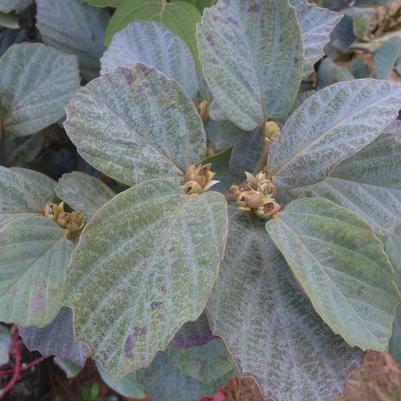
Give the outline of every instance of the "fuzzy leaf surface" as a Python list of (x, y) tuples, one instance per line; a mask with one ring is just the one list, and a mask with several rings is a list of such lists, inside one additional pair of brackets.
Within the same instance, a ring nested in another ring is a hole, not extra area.
[(90, 5), (96, 7), (110, 7), (115, 8), (122, 4), (122, 2), (125, 0), (82, 0), (82, 2)]
[[(397, 225), (401, 224), (401, 178), (399, 172), (401, 161), (401, 143), (391, 136), (385, 134), (389, 131), (388, 127), (375, 141), (353, 156), (343, 162), (326, 178), (322, 181), (312, 185), (298, 188), (290, 192), (297, 197), (310, 196), (324, 197), (340, 205), (348, 208), (364, 218), (371, 226), (375, 233), (385, 236), (392, 235)], [(399, 126), (401, 135), (401, 121), (394, 121), (393, 127)]]
[(365, 221), (351, 211), (323, 198), (308, 198), (293, 201), (266, 224), (266, 229), (286, 259), (295, 277), (311, 301), (316, 311), (335, 333), (341, 335), (349, 345), (359, 347), (364, 350), (371, 349), (379, 351), (387, 350), (395, 314), (399, 299), (395, 286), (395, 278), (390, 262), (384, 251), (382, 242), (374, 235)]
[(159, 0), (124, 0), (114, 13), (107, 30), (105, 40), (106, 45), (110, 44), (114, 34), (122, 29), (135, 20), (148, 21), (155, 21), (160, 23), (177, 35), (185, 42), (190, 49), (196, 62), (198, 62), (198, 53), (195, 33), (196, 25), (201, 20), (201, 14), (194, 5), (181, 1), (163, 2)]
[(22, 12), (24, 10), (32, 4), (33, 0), (0, 0), (0, 11), (5, 13), (9, 13), (13, 11), (15, 11), (18, 13)]
[(381, 132), (387, 126), (396, 118), (401, 107), (401, 84), (387, 81), (368, 79), (362, 79), (337, 83), (321, 90), (310, 97), (296, 110), (283, 127), (280, 138), (273, 143), (270, 149), (268, 161), (268, 171), (274, 178), (276, 184), (283, 187), (296, 187), (311, 184), (323, 179), (343, 160), (353, 155), (374, 140)]
[(78, 211), (82, 211), (88, 220), (92, 217), (94, 213), (108, 201), (114, 197), (115, 193), (105, 184), (98, 179), (82, 172), (71, 172), (73, 173), (64, 174), (59, 181), (56, 188), (56, 192), (59, 198), (66, 203), (73, 209)]
[(98, 363), (96, 366), (99, 373), (101, 377), (105, 384), (116, 392), (124, 397), (139, 399), (144, 399), (146, 396), (142, 385), (138, 383), (135, 372), (126, 376), (118, 383), (114, 382), (107, 372)]
[(74, 338), (72, 319), (72, 311), (68, 308), (62, 308), (57, 316), (50, 325), (40, 328), (33, 326), (20, 327), (19, 332), (24, 343), (30, 351), (39, 351), (43, 356), (48, 357), (54, 355), (60, 358), (67, 359), (82, 367), (85, 365), (85, 362), (90, 355), (89, 349), (84, 345), (77, 342)]
[(77, 62), (74, 56), (63, 54), (57, 50), (38, 43), (24, 43), (11, 46), (0, 59), (0, 120), (1, 132), (21, 136), (29, 135), (37, 132), (56, 122), (64, 116), (64, 108), (73, 92), (79, 87), (80, 81)]
[(19, 167), (11, 167), (11, 170), (21, 175), (26, 179), (31, 182), (32, 187), (38, 190), (43, 198), (46, 202), (42, 205), (44, 206), (47, 202), (54, 201), (56, 197), (55, 190), (57, 182), (51, 178), (37, 171)]
[(63, 300), (63, 291), (64, 271), (69, 261), (74, 244), (65, 238), (64, 232), (58, 225), (43, 216), (22, 216), (5, 224), (0, 227), (0, 321), (18, 324), (23, 326), (34, 325), (38, 327), (43, 327), (51, 323), (61, 309)]
[(207, 192), (199, 196), (189, 196), (184, 194), (179, 186), (167, 180), (153, 180), (140, 184), (121, 193), (99, 210), (83, 231), (69, 268), (66, 283), (67, 304), (73, 309), (76, 338), (91, 347), (93, 356), (102, 365), (115, 381), (121, 380), (125, 375), (150, 364), (157, 351), (166, 349), (169, 342), (184, 322), (198, 318), (204, 308), (218, 274), (218, 268), (224, 252), (227, 226), (226, 202), (224, 196), (215, 192)]
[[(141, 369), (137, 374), (138, 381), (144, 385), (145, 391), (153, 400), (162, 401), (196, 401), (206, 396), (213, 396), (219, 388), (223, 386), (227, 380), (236, 375), (231, 357), (228, 353), (222, 340), (210, 335), (210, 332), (205, 332), (201, 317), (198, 321), (186, 323), (177, 334), (165, 352), (158, 353), (149, 368)], [(218, 364), (220, 356), (224, 361), (221, 370), (215, 365), (214, 369), (215, 375), (208, 378), (206, 373), (202, 368), (206, 368), (214, 363)], [(214, 347), (215, 353), (207, 351), (210, 346)], [(198, 374), (191, 375), (197, 367), (199, 369)], [(224, 369), (224, 364), (228, 364), (228, 369)], [(199, 376), (204, 380), (199, 380)]]
[(153, 68), (142, 64), (138, 64), (132, 68), (119, 68), (115, 71), (94, 80), (76, 93), (66, 109), (67, 119), (65, 123), (66, 131), (84, 159), (100, 171), (122, 183), (129, 185), (148, 179), (163, 178), (178, 180), (189, 165), (199, 163), (202, 159), (206, 149), (206, 137), (201, 120), (191, 100), (181, 86)]
[[(39, 173), (25, 170), (26, 169), (11, 169), (0, 166), (0, 215), (27, 213), (40, 213), (43, 209), (46, 203), (54, 199), (54, 192), (49, 190), (49, 184), (48, 180), (43, 189), (43, 185), (39, 185), (37, 179), (40, 174), (40, 181), (43, 182), (48, 178)], [(32, 178), (35, 173), (36, 180), (32, 182)], [(22, 170), (25, 173), (21, 174)]]
[(146, 22), (139, 21), (130, 24), (122, 30), (114, 35), (111, 44), (104, 54), (101, 60), (101, 74), (112, 72), (118, 67), (130, 67), (139, 62), (153, 66), (170, 78), (174, 79), (185, 88), (190, 97), (194, 97), (198, 91), (198, 81), (195, 66), (192, 55), (184, 42), (180, 38), (158, 23), (150, 21)]
[(343, 15), (317, 6), (308, 2), (307, 0), (290, 0), (290, 3), (296, 8), (298, 20), (303, 38), (304, 59), (303, 74), (304, 78), (308, 77), (313, 71), (314, 64), (324, 56), (324, 46), (330, 42), (330, 34), (338, 23), (343, 17)]
[(76, 55), (78, 59), (82, 76), (84, 79), (89, 81), (98, 75), (100, 66), (99, 60), (104, 50), (104, 36), (110, 17), (107, 11), (98, 9), (85, 5), (79, 0), (37, 0), (37, 26), (45, 43), (65, 53)]
[(214, 333), (223, 337), (239, 368), (241, 375), (254, 377), (259, 383), (264, 395), (273, 398), (277, 401), (327, 401), (344, 391), (348, 374), (362, 364), (363, 353), (350, 347), (330, 330), (319, 317), (308, 300), (293, 278), (285, 261), (265, 231), (263, 222), (253, 218), (233, 207), (229, 208), (230, 221), (228, 241), (219, 279), (216, 283), (207, 306), (207, 313)]
[(298, 91), (302, 77), (303, 54), (301, 33), (295, 10), (287, 0), (219, 0), (215, 6), (204, 10), (202, 21), (197, 30), (198, 46), (204, 77), (211, 91), (227, 118), (245, 130), (252, 130), (260, 126), (267, 117), (278, 117), (286, 114), (292, 106)]

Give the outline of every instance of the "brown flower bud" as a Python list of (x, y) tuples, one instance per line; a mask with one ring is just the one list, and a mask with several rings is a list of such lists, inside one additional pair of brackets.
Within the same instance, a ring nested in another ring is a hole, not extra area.
[(271, 141), (272, 141), (280, 137), (281, 132), (280, 128), (277, 123), (276, 123), (272, 121), (267, 121), (266, 123), (265, 121), (264, 132), (265, 138)]
[(251, 191), (245, 191), (240, 194), (237, 201), (239, 206), (247, 206), (253, 209), (258, 207), (263, 206), (263, 197), (261, 193), (257, 191), (253, 190), (249, 190)]
[(229, 189), (226, 196), (228, 200), (236, 200), (241, 193), (240, 187), (237, 185), (232, 185)]

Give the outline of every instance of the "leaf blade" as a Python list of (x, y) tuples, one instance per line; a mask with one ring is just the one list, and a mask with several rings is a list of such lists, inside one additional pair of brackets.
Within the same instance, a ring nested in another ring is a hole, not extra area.
[(334, 332), (340, 334), (350, 346), (359, 346), (362, 350), (371, 349), (382, 351), (387, 349), (396, 308), (400, 302), (394, 283), (395, 278), (392, 269), (381, 242), (371, 231), (367, 223), (351, 211), (323, 198), (307, 198), (291, 202), (283, 212), (279, 212), (276, 218), (266, 223), (266, 229), (286, 259), (294, 275), (310, 299), (315, 309)]
[(381, 132), (385, 126), (389, 124), (397, 117), (401, 102), (401, 85), (393, 82), (368, 79), (362, 79), (337, 83), (321, 90), (310, 97), (296, 110), (283, 127), (281, 137), (271, 145), (268, 161), (268, 170), (279, 186), (292, 188), (314, 183), (326, 177), (333, 168), (343, 160), (357, 152), (374, 140)]
[[(93, 355), (116, 381), (129, 373), (149, 364), (157, 351), (165, 349), (175, 333), (185, 321), (196, 319), (203, 310), (218, 272), (218, 267), (225, 244), (227, 215), (224, 195), (208, 192), (200, 196), (190, 197), (184, 195), (176, 184), (163, 180), (153, 180), (138, 185), (120, 194), (104, 206), (88, 224), (84, 230), (68, 271), (66, 282), (67, 304), (73, 309), (76, 336), (91, 347)], [(96, 324), (106, 318), (110, 321), (105, 332)], [(107, 267), (110, 262), (115, 266), (112, 273)], [(133, 301), (132, 291), (139, 294)], [(112, 233), (113, 243), (109, 242)]]
[[(247, 2), (219, 0), (216, 5), (204, 11), (201, 23), (198, 27), (197, 36), (204, 77), (211, 91), (227, 118), (244, 130), (253, 130), (262, 125), (267, 117), (279, 117), (287, 113), (295, 99), (301, 81), (303, 52), (301, 34), (294, 8), (286, 1), (269, 0), (265, 1), (254, 0)], [(289, 74), (292, 78), (288, 81)]]

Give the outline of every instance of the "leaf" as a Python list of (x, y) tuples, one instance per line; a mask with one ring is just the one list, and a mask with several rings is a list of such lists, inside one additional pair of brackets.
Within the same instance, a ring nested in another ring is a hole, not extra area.
[(104, 54), (101, 60), (101, 75), (113, 71), (118, 67), (130, 67), (139, 62), (153, 66), (165, 75), (181, 84), (191, 98), (195, 97), (198, 91), (198, 81), (195, 66), (192, 55), (186, 45), (182, 42), (180, 38), (172, 33), (167, 29), (155, 22), (142, 22), (138, 21), (130, 24), (122, 30), (114, 35), (111, 44)]
[(121, 380), (125, 375), (149, 364), (158, 350), (165, 350), (172, 337), (185, 321), (196, 319), (202, 312), (218, 274), (218, 267), (224, 252), (227, 225), (226, 204), (224, 196), (215, 192), (207, 192), (199, 196), (188, 196), (175, 184), (166, 180), (153, 180), (140, 184), (121, 193), (100, 209), (84, 229), (68, 270), (66, 285), (67, 303), (73, 310), (76, 337), (90, 346), (93, 356), (106, 370), (114, 381)]
[(385, 126), (389, 124), (396, 118), (401, 107), (401, 84), (392, 82), (368, 79), (363, 79), (337, 83), (323, 89), (310, 97), (296, 110), (283, 127), (280, 138), (273, 143), (270, 149), (268, 161), (268, 170), (277, 185), (284, 187), (296, 187), (314, 183), (325, 178), (336, 165), (360, 150), (371, 142), (378, 136)]
[(25, 9), (30, 6), (33, 1), (34, 0), (0, 0), (0, 12), (8, 13), (12, 11), (17, 11), (15, 12), (20, 13)]
[(10, 353), (11, 337), (10, 330), (7, 326), (0, 324), (0, 366), (8, 364), (10, 359)]
[(183, 0), (195, 6), (202, 12), (204, 9), (204, 8), (213, 6), (217, 1), (218, 0)]
[(79, 172), (71, 172), (73, 173), (64, 174), (57, 185), (56, 190), (58, 197), (69, 205), (72, 209), (82, 211), (87, 219), (91, 219), (95, 212), (108, 201), (114, 197), (115, 193), (106, 185), (98, 179), (92, 176)]
[(298, 91), (302, 77), (303, 54), (301, 33), (294, 8), (290, 6), (288, 0), (251, 0), (247, 1), (231, 0), (219, 0), (215, 6), (204, 10), (202, 21), (198, 28), (197, 35), (200, 56), (204, 77), (217, 102), (228, 119), (245, 130), (253, 130), (262, 124), (267, 117), (279, 117), (286, 114), (292, 106)]
[(34, 325), (38, 327), (43, 327), (51, 323), (61, 308), (63, 300), (63, 292), (64, 270), (69, 261), (72, 250), (74, 246), (72, 242), (65, 239), (63, 230), (51, 220), (41, 216), (23, 216), (0, 227), (0, 321), (18, 324), (23, 326)]
[(375, 52), (374, 57), (374, 64), (376, 73), (376, 77), (380, 79), (390, 79), (394, 68), (398, 59), (401, 55), (401, 37), (394, 37), (383, 43), (379, 49)]
[(0, 215), (8, 214), (27, 213), (40, 213), (47, 202), (51, 201), (54, 195), (50, 195), (47, 187), (44, 191), (44, 187), (33, 183), (31, 178), (26, 174), (21, 174), (22, 169), (10, 169), (0, 166)]
[(285, 261), (265, 231), (263, 222), (233, 207), (229, 207), (229, 233), (225, 255), (221, 268), (220, 276), (213, 289), (212, 295), (207, 306), (207, 312), (213, 332), (222, 337), (234, 358), (242, 376), (251, 376), (257, 379), (265, 396), (273, 398), (277, 401), (328, 401), (344, 391), (349, 373), (360, 366), (363, 360), (363, 352), (350, 348), (339, 336), (335, 336), (319, 317), (293, 278)]
[(3, 27), (4, 27), (12, 29), (19, 29), (20, 27), (19, 23), (19, 19), (17, 15), (4, 13), (0, 12), (0, 28)]
[(201, 120), (191, 100), (180, 86), (155, 69), (142, 64), (138, 64), (131, 69), (123, 68), (94, 80), (77, 92), (66, 109), (67, 119), (64, 125), (69, 136), (76, 146), (82, 157), (100, 171), (122, 183), (129, 185), (148, 179), (163, 178), (178, 180), (189, 165), (200, 163), (205, 152), (205, 135)]
[(337, 82), (353, 80), (355, 78), (349, 70), (349, 69), (340, 66), (335, 63), (329, 58), (327, 57), (320, 63), (317, 75), (318, 85), (318, 89), (322, 89)]
[(124, 0), (80, 0), (84, 3), (86, 3), (92, 6), (99, 7), (110, 7), (115, 8), (122, 4)]
[(226, 357), (229, 357), (223, 342), (219, 339), (210, 339), (202, 344), (194, 344), (190, 345), (191, 339), (186, 340), (187, 348), (177, 348), (174, 344), (177, 336), (181, 336), (181, 340), (190, 332), (198, 338), (203, 335), (200, 333), (196, 335), (194, 329), (199, 328), (197, 320), (195, 323), (191, 322), (184, 325), (166, 351), (158, 353), (149, 368), (141, 369), (137, 374), (138, 381), (144, 384), (145, 392), (155, 401), (197, 401), (205, 396), (211, 396), (232, 377), (236, 374), (232, 369), (228, 372), (218, 372), (213, 381), (202, 382), (185, 373), (189, 364), (211, 365), (215, 354), (206, 351), (208, 344), (213, 343), (216, 347), (220, 347), (220, 353), (225, 351)]
[(135, 373), (127, 375), (118, 383), (114, 382), (104, 369), (98, 364), (96, 366), (99, 373), (101, 377), (105, 384), (116, 392), (124, 397), (139, 399), (142, 399), (146, 397), (144, 391), (143, 386), (138, 383), (136, 377)]
[(242, 134), (248, 134), (241, 129), (236, 126), (228, 120), (224, 121), (216, 121), (210, 120), (206, 122), (204, 127), (205, 129), (209, 146), (213, 146), (219, 152), (231, 147), (237, 143)]
[(66, 374), (66, 377), (70, 379), (75, 377), (81, 372), (81, 368), (79, 366), (72, 362), (68, 360), (56, 357), (54, 359), (55, 364)]
[(103, 53), (104, 49), (103, 41), (106, 29), (110, 18), (107, 11), (94, 8), (81, 3), (80, 0), (37, 0), (37, 26), (45, 43), (65, 53), (76, 55), (78, 59), (82, 76), (85, 80), (89, 81), (98, 75), (100, 66), (99, 60)]
[(36, 188), (38, 190), (45, 201), (42, 206), (45, 206), (46, 202), (55, 201), (56, 196), (55, 189), (57, 184), (54, 180), (47, 176), (37, 171), (19, 167), (12, 167), (11, 170), (23, 176), (26, 180), (30, 181), (32, 188)]
[(197, 44), (195, 35), (196, 25), (201, 20), (201, 13), (192, 5), (182, 1), (176, 1), (166, 2), (158, 0), (125, 0), (116, 10), (106, 31), (105, 42), (107, 46), (111, 43), (112, 36), (132, 22), (137, 20), (158, 22), (177, 35), (187, 44), (193, 55), (196, 63), (198, 63), (198, 55)]
[(11, 46), (0, 59), (0, 91), (2, 95), (0, 99), (0, 125), (3, 133), (21, 136), (29, 135), (37, 132), (56, 122), (64, 116), (64, 108), (70, 96), (79, 86), (80, 80), (75, 57), (61, 53), (57, 50), (38, 43), (24, 43)]
[(261, 129), (259, 129), (252, 132), (243, 133), (233, 147), (233, 149), (230, 160), (230, 169), (233, 174), (244, 179), (246, 178), (244, 173), (249, 172), (253, 173), (256, 169), (258, 164), (262, 157), (265, 143), (263, 133)]
[(25, 346), (31, 351), (39, 351), (44, 357), (48, 357), (54, 355), (60, 358), (69, 360), (82, 367), (84, 366), (86, 361), (90, 355), (90, 351), (86, 346), (75, 341), (74, 337), (72, 319), (72, 313), (70, 309), (66, 308), (62, 308), (58, 315), (51, 324), (43, 328), (38, 328), (34, 326), (20, 327), (19, 332), (23, 341)]
[(400, 300), (394, 285), (395, 278), (387, 256), (384, 252), (382, 243), (371, 231), (367, 223), (351, 211), (323, 198), (307, 198), (293, 201), (273, 219), (266, 224), (266, 229), (286, 259), (295, 277), (311, 301), (316, 311), (335, 333), (341, 335), (349, 345), (358, 347), (364, 350), (370, 349), (380, 351), (387, 350), (395, 313)]
[(401, 308), (399, 307), (398, 307), (396, 316), (393, 327), (393, 331), (392, 336), (390, 340), (389, 346), (389, 350), (388, 351), (393, 358), (399, 363), (401, 363)]
[[(291, 192), (295, 197), (316, 196), (326, 198), (355, 212), (369, 223), (376, 234), (387, 236), (393, 233), (397, 225), (401, 224), (401, 181), (399, 170), (401, 163), (401, 144), (389, 135), (383, 135), (390, 129), (386, 129), (375, 141), (350, 158), (344, 161), (326, 178), (322, 181), (312, 185), (298, 188)], [(401, 128), (401, 122), (397, 120), (394, 125)]]
[(303, 38), (304, 59), (303, 74), (304, 78), (308, 77), (313, 71), (314, 64), (324, 56), (324, 46), (330, 42), (330, 33), (343, 17), (343, 15), (328, 10), (309, 3), (307, 0), (290, 0), (290, 3), (296, 8), (298, 20)]

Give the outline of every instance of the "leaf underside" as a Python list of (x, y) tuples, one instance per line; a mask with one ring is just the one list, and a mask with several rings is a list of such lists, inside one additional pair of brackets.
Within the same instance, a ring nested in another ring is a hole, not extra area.
[(40, 328), (33, 326), (20, 327), (19, 332), (26, 347), (31, 351), (39, 351), (43, 356), (48, 357), (54, 355), (60, 358), (67, 359), (83, 367), (90, 354), (89, 350), (86, 346), (75, 341), (74, 337), (72, 321), (72, 313), (70, 309), (66, 308), (62, 308), (58, 315), (50, 325)]

